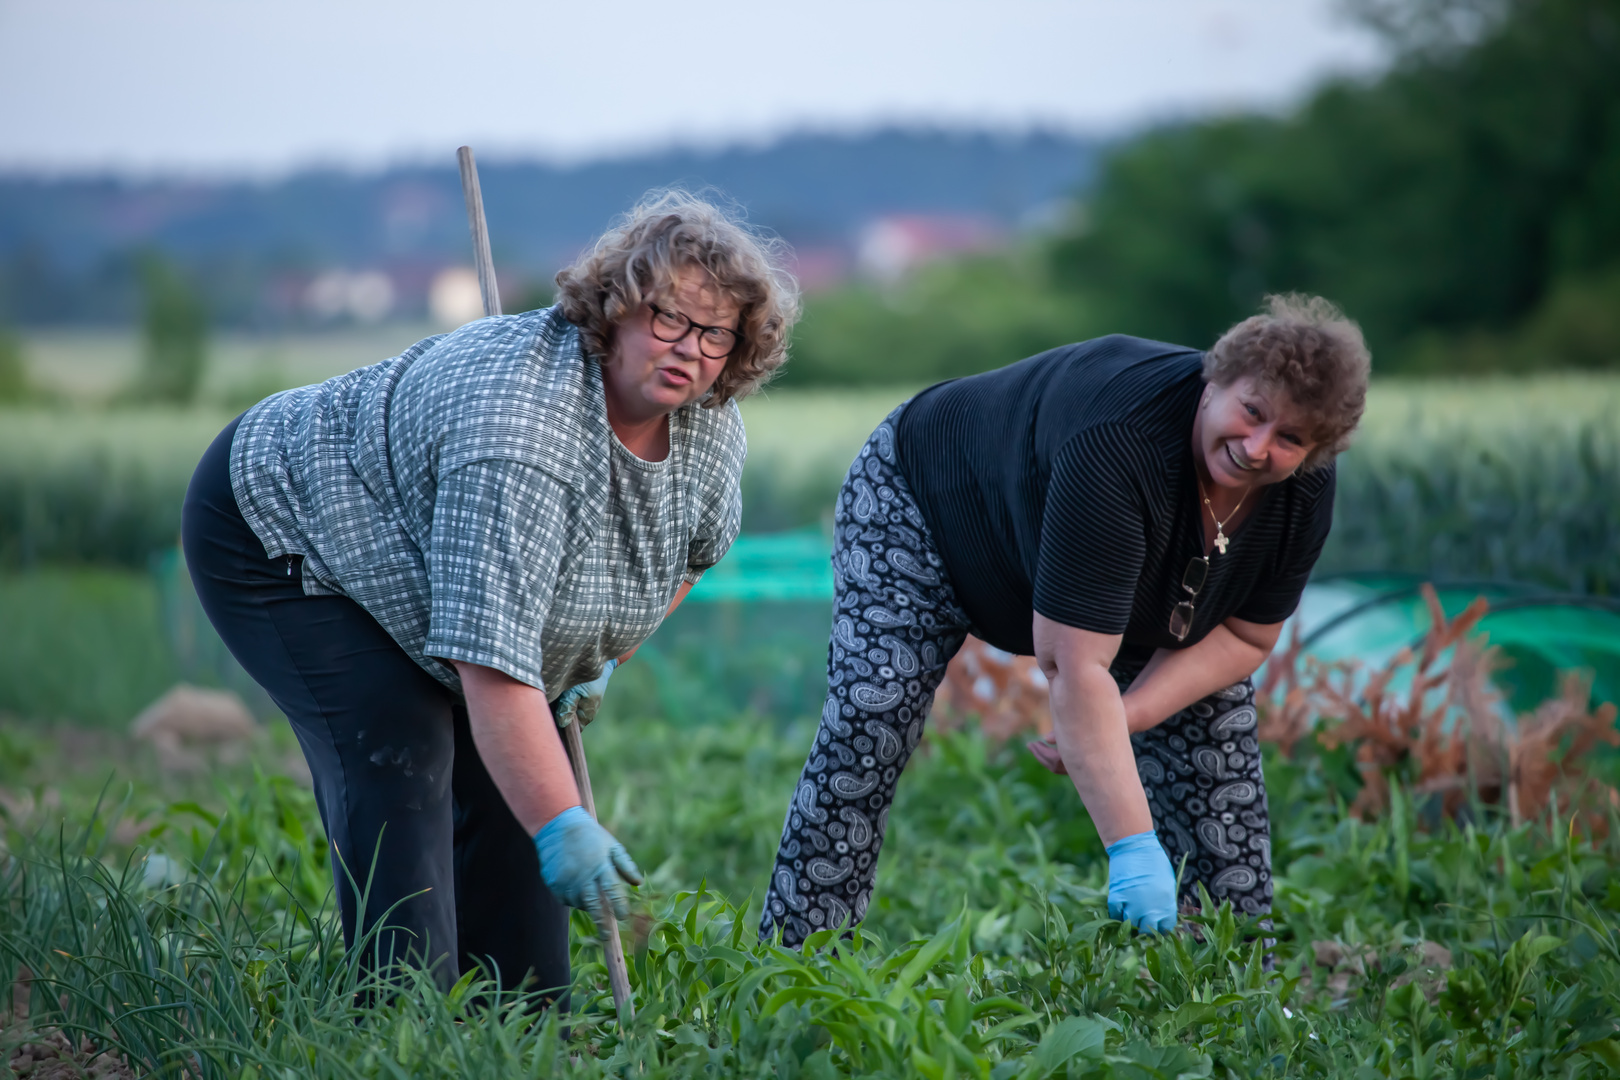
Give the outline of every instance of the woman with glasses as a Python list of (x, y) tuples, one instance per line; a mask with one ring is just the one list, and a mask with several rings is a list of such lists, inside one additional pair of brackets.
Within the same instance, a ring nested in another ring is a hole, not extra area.
[(1335, 455), (1345, 447), (1363, 411), (1370, 358), (1357, 326), (1320, 298), (1275, 297), (1266, 311), (1233, 327), (1207, 352), (1119, 335), (1063, 347), (989, 373), (936, 385), (894, 411), (862, 449), (844, 483), (835, 510), (835, 609), (829, 656), (829, 690), (815, 742), (792, 799), (767, 894), (761, 932), (795, 945), (812, 931), (860, 920), (867, 912), (892, 798), (948, 662), (970, 633), (1007, 652), (1036, 656), (1049, 683), (1055, 745), (1031, 744), (1048, 768), (1069, 773), (1108, 850), (1110, 914), (1151, 932), (1171, 929), (1177, 917), (1176, 870), (1184, 866), (1179, 900), (1196, 900), (1198, 885), (1252, 916), (1269, 912), (1272, 891), (1267, 810), (1250, 676), (1267, 656), (1297, 602), (1331, 525)]
[(403, 961), (425, 966), (447, 987), (473, 965), (483, 965), (508, 988), (555, 989), (569, 985), (568, 906), (599, 912), (602, 892), (623, 916), (624, 883), (641, 879), (626, 851), (584, 811), (555, 720), (588, 722), (612, 669), (645, 639), (738, 535), (745, 438), (735, 401), (757, 389), (782, 362), (799, 301), (777, 247), (713, 206), (679, 192), (650, 195), (558, 279), (559, 303), (545, 310), (481, 320), (418, 343), (394, 359), (266, 399), (228, 426), (201, 461), (184, 504), (183, 547), (201, 601), (228, 647), (289, 718), (307, 758), (328, 837), (346, 942), (376, 930), (364, 957), (380, 968)]

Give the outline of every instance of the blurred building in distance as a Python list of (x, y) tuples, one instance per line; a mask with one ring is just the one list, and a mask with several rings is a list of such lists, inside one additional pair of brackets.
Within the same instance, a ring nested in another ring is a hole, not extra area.
[(899, 281), (913, 268), (938, 258), (991, 250), (1006, 240), (1006, 230), (990, 219), (979, 216), (902, 214), (876, 218), (861, 229), (856, 242), (855, 263), (862, 274), (880, 283), (891, 284)]
[(452, 266), (442, 270), (433, 278), (429, 293), (428, 303), (429, 313), (435, 325), (442, 329), (451, 329), (484, 316), (481, 288), (476, 271), (469, 266)]

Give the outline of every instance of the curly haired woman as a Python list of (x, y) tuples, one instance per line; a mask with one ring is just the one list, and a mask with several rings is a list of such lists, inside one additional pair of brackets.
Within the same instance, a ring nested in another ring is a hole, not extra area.
[(376, 929), (369, 962), (425, 964), (445, 986), (474, 965), (486, 965), (507, 987), (562, 988), (570, 983), (567, 906), (595, 909), (603, 890), (617, 908), (641, 875), (621, 845), (584, 811), (554, 719), (587, 719), (613, 666), (647, 638), (737, 536), (745, 439), (735, 401), (758, 388), (782, 362), (799, 301), (776, 247), (713, 206), (678, 191), (649, 196), (558, 279), (559, 303), (542, 311), (484, 319), (418, 343), (396, 358), (262, 401), (225, 429), (202, 459), (189, 489), (183, 515), (183, 548), (204, 609), (232, 652), (288, 717), (307, 758), (328, 837), (346, 941)]
[(835, 508), (835, 609), (829, 656), (829, 689), (818, 733), (789, 807), (760, 930), (795, 945), (813, 931), (860, 920), (867, 912), (892, 798), (948, 663), (970, 632), (1002, 650), (1036, 657), (1049, 682), (1056, 745), (1031, 744), (1048, 768), (1069, 773), (1110, 854), (1108, 911), (1145, 931), (1169, 930), (1177, 919), (1176, 865), (1185, 861), (1181, 900), (1195, 899), (1199, 885), (1251, 915), (1270, 910), (1269, 828), (1250, 676), (1265, 659), (1297, 602), (1331, 525), (1335, 455), (1345, 447), (1363, 412), (1370, 359), (1358, 328), (1320, 298), (1282, 297), (1223, 336), (1208, 352), (1120, 335), (1063, 347), (985, 374), (937, 385), (897, 409), (875, 432), (851, 467)]

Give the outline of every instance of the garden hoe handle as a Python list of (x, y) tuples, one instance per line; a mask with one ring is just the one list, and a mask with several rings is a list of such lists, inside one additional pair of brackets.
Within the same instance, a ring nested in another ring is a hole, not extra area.
[(470, 146), (461, 146), (457, 152), (460, 174), (472, 240), (475, 265), (486, 316), (497, 316), (502, 314), (476, 163)]
[[(613, 1000), (623, 1022), (634, 1018), (634, 1009), (631, 1002), (626, 961), (619, 929), (610, 898), (604, 891), (600, 896), (602, 942)], [(564, 743), (574, 769), (576, 781), (586, 810), (595, 819), (596, 812), (581, 734), (581, 725), (576, 716), (563, 730)]]
[[(461, 146), (457, 152), (461, 178), (474, 252), (474, 258), (486, 316), (501, 315), (501, 309), (476, 164), (470, 146)], [(601, 899), (603, 946), (613, 999), (622, 1021), (633, 1018), (626, 962), (619, 930), (609, 898), (602, 894)], [(585, 809), (595, 819), (596, 813), (578, 719), (563, 728), (564, 741)]]

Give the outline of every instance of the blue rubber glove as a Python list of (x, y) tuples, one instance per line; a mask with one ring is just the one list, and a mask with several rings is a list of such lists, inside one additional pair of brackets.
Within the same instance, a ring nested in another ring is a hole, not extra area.
[(604, 664), (601, 674), (594, 680), (569, 687), (558, 699), (553, 708), (555, 719), (559, 728), (566, 727), (577, 719), (582, 728), (593, 721), (599, 709), (609, 678), (618, 665), (617, 659), (609, 659)]
[(1149, 831), (1122, 838), (1105, 848), (1109, 859), (1109, 885), (1107, 903), (1109, 916), (1129, 923), (1142, 932), (1170, 932), (1177, 924), (1176, 879), (1169, 860), (1154, 831)]
[(556, 897), (569, 906), (586, 910), (600, 927), (603, 920), (603, 897), (621, 920), (629, 915), (623, 883), (642, 884), (643, 876), (622, 845), (582, 807), (574, 806), (560, 813), (539, 830), (534, 837), (543, 879), (547, 887)]

